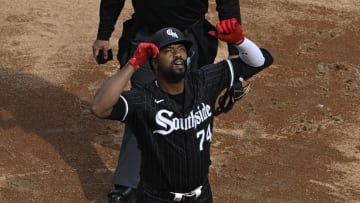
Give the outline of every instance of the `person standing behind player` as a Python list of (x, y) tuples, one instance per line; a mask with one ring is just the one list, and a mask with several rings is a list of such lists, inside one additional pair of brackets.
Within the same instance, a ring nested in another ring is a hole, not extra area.
[[(122, 69), (103, 83), (93, 99), (91, 110), (98, 117), (122, 121), (127, 124), (137, 138), (141, 152), (141, 176), (136, 195), (138, 202), (152, 203), (159, 202), (181, 202), (212, 203), (212, 195), (208, 179), (210, 160), (210, 148), (215, 110), (215, 102), (220, 93), (241, 77), (245, 80), (272, 64), (272, 55), (264, 49), (259, 49), (253, 42), (243, 36), (241, 26), (235, 19), (221, 21), (217, 26), (217, 32), (212, 31), (208, 34), (219, 39), (236, 45), (240, 58), (227, 59), (215, 64), (206, 65), (194, 71), (187, 71), (187, 65), (186, 60), (192, 43), (184, 37), (180, 30), (171, 27), (162, 29), (155, 33), (150, 43), (141, 42), (134, 55)], [(135, 87), (128, 91), (124, 91), (126, 85), (135, 72), (140, 70), (142, 65), (147, 62), (151, 55), (150, 63), (156, 79), (142, 87)]]
[[(205, 18), (205, 15), (208, 11), (209, 0), (148, 0), (144, 1), (132, 0), (134, 11), (131, 19), (123, 23), (123, 32), (118, 44), (119, 49), (117, 57), (121, 67), (125, 65), (137, 48), (139, 42), (148, 41), (153, 33), (161, 28), (172, 26), (179, 28), (185, 34), (186, 38), (193, 42), (193, 46), (189, 52), (192, 69), (213, 63), (217, 54), (218, 40), (208, 35), (208, 31), (215, 29)], [(126, 125), (117, 167), (114, 175), (113, 182), (116, 188), (108, 194), (110, 203), (121, 202), (123, 200), (131, 198), (132, 188), (136, 188), (139, 180), (140, 160), (140, 152), (137, 147), (138, 143)], [(102, 0), (100, 6), (100, 21), (98, 29), (97, 38), (93, 44), (93, 54), (95, 59), (101, 51), (106, 58), (109, 47), (109, 40), (113, 31), (114, 31), (116, 22), (124, 5), (125, 0)], [(220, 20), (236, 18), (241, 24), (239, 0), (216, 0), (216, 8)], [(148, 63), (145, 63), (142, 68), (133, 75), (131, 79), (131, 83), (132, 87), (141, 86), (154, 79), (154, 75)], [(229, 43), (228, 48), (229, 55), (237, 55), (237, 49)]]

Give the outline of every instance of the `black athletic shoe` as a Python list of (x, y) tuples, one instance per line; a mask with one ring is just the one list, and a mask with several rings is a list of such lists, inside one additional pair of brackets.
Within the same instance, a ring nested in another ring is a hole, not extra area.
[(112, 190), (108, 195), (109, 203), (136, 203), (136, 201), (135, 190), (132, 188), (124, 186), (117, 186), (116, 189)]

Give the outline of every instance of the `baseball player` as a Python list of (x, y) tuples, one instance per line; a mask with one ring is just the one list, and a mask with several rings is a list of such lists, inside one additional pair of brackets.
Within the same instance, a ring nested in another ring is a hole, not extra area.
[[(94, 97), (91, 108), (93, 113), (98, 117), (122, 121), (130, 127), (138, 141), (142, 159), (141, 161), (140, 180), (136, 194), (138, 202), (186, 202), (207, 203), (212, 202), (212, 194), (208, 179), (210, 160), (210, 144), (212, 140), (212, 133), (216, 99), (222, 91), (241, 78), (245, 80), (272, 64), (272, 55), (264, 49), (260, 49), (251, 41), (243, 36), (241, 25), (235, 19), (220, 21), (216, 26), (216, 31), (210, 31), (209, 34), (223, 41), (234, 44), (240, 53), (238, 58), (224, 60), (216, 64), (211, 64), (192, 71), (187, 71), (187, 62), (188, 52), (192, 44), (178, 29), (169, 27), (160, 30), (154, 34), (150, 43), (140, 43), (134, 55), (120, 71), (105, 81)], [(149, 58), (156, 79), (143, 87), (133, 88), (128, 91), (124, 90), (131, 77)]]
[[(152, 34), (161, 28), (171, 26), (176, 27), (182, 31), (187, 39), (193, 42), (193, 45), (189, 51), (189, 56), (191, 56), (191, 63), (189, 68), (194, 69), (209, 64), (213, 63), (217, 54), (218, 40), (208, 35), (208, 31), (213, 30), (214, 26), (209, 23), (205, 18), (205, 14), (208, 12), (209, 0), (140, 0), (132, 0), (134, 12), (131, 18), (123, 23), (122, 34), (118, 42), (118, 48), (117, 58), (122, 66), (124, 66), (137, 49), (139, 42), (149, 41)], [(113, 178), (114, 188), (109, 194), (109, 202), (112, 203), (132, 202), (133, 193), (131, 188), (136, 188), (139, 181), (140, 159), (140, 153), (135, 138), (126, 124), (124, 132), (118, 164)], [(109, 47), (109, 39), (115, 27), (116, 22), (124, 6), (125, 0), (101, 0), (100, 9), (100, 21), (98, 29), (97, 38), (94, 42), (93, 47), (93, 56), (101, 59), (101, 54), (110, 59), (107, 55)], [(241, 23), (239, 0), (216, 0), (216, 9), (220, 20), (235, 18)], [(131, 77), (131, 83), (132, 87), (141, 86), (153, 80), (155, 76), (148, 63), (146, 63)], [(229, 43), (228, 48), (229, 55), (237, 55), (237, 49)]]

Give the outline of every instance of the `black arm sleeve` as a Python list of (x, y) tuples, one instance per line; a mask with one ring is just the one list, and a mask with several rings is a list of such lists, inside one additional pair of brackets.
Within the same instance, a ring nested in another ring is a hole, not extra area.
[(99, 16), (100, 14), (100, 19), (97, 36), (97, 39), (102, 40), (108, 40), (114, 30), (115, 25), (118, 18), (122, 9), (123, 9), (125, 0), (101, 0), (100, 7)]
[[(220, 21), (233, 18), (236, 18), (241, 25), (240, 2), (239, 0), (216, 0), (216, 5), (217, 5), (216, 9), (218, 13)], [(228, 49), (229, 55), (238, 55), (238, 50), (232, 44), (228, 43)]]
[[(233, 62), (234, 67), (234, 71), (236, 76), (240, 76), (245, 80), (249, 79), (250, 78), (264, 69), (268, 67), (272, 64), (273, 64), (273, 58), (269, 51), (268, 51), (265, 49), (261, 48), (261, 50), (265, 59), (265, 64), (259, 67), (254, 67), (250, 66), (245, 63), (239, 58), (235, 59), (231, 59), (232, 64)], [(241, 68), (236, 68), (239, 67)]]
[(240, 5), (239, 0), (216, 0), (216, 5), (217, 3), (216, 9), (218, 13), (220, 21), (232, 18), (236, 18), (241, 24), (240, 7)]

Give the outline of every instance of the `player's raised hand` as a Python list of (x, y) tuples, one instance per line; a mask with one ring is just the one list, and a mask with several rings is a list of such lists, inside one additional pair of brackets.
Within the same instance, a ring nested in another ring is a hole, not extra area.
[(233, 19), (229, 19), (221, 21), (216, 24), (216, 31), (209, 31), (208, 34), (221, 40), (230, 43), (237, 45), (241, 44), (244, 40), (244, 37), (241, 25), (238, 22), (235, 18), (231, 18)]
[(154, 58), (159, 54), (159, 50), (157, 46), (156, 45), (152, 43), (147, 43), (143, 42), (141, 43), (140, 43), (136, 51), (135, 52), (133, 57), (129, 60), (129, 65), (130, 63), (133, 67), (135, 71), (142, 65), (146, 63), (150, 56), (153, 58)]

